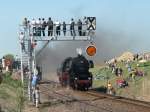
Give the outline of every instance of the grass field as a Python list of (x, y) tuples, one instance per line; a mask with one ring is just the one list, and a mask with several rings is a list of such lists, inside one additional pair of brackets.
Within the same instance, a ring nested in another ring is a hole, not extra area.
[[(117, 66), (122, 68), (123, 70), (123, 74), (122, 78), (126, 79), (128, 81), (129, 85), (129, 87), (123, 88), (118, 88), (116, 85), (116, 80), (118, 77), (113, 73), (111, 73), (111, 69), (110, 69), (107, 67), (96, 67), (90, 70), (93, 74), (93, 79), (94, 79), (93, 83), (93, 87), (96, 88), (105, 86), (106, 87), (107, 87), (107, 83), (109, 80), (115, 89), (118, 96), (119, 95), (127, 97), (135, 98), (141, 96), (141, 92), (143, 96), (144, 92), (145, 94), (149, 94), (150, 91), (145, 93), (145, 91), (147, 91), (148, 90), (144, 90), (143, 87), (149, 90), (150, 90), (149, 84), (148, 83), (150, 80), (150, 62), (142, 63), (140, 63), (136, 61), (135, 61), (131, 63), (131, 68), (137, 68), (145, 73), (145, 76), (143, 77), (137, 76), (136, 75), (135, 80), (134, 80), (130, 78), (129, 80), (129, 71), (128, 73), (126, 66), (125, 68), (125, 63), (121, 62), (119, 62), (118, 61)], [(139, 66), (136, 65), (139, 64)], [(145, 84), (144, 86), (142, 85)]]
[(23, 87), (20, 81), (14, 80), (11, 78), (11, 74), (9, 73), (5, 73), (7, 74), (3, 74), (3, 80), (1, 84), (0, 85), (0, 104), (3, 111), (8, 112), (21, 112), (23, 108), (24, 99), (23, 92)]

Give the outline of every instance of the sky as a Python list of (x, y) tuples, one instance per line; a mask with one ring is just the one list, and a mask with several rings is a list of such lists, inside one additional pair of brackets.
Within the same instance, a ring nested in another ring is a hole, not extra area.
[[(150, 13), (149, 15), (150, 9), (150, 0), (0, 0), (0, 26), (1, 24), (0, 31), (0, 56), (1, 58), (4, 54), (11, 53), (15, 55), (20, 53), (19, 50), (19, 44), (18, 37), (19, 25), (22, 21), (25, 16), (30, 19), (42, 17), (46, 18), (51, 17), (55, 20), (63, 21), (66, 20), (70, 21), (70, 18), (82, 18), (85, 16), (95, 16), (97, 19), (97, 28), (96, 33), (101, 34), (106, 33), (102, 37), (98, 36), (95, 38), (104, 38), (110, 41), (115, 46), (124, 40), (125, 44), (125, 47), (130, 49), (131, 51), (136, 52), (150, 51)], [(122, 47), (121, 46), (116, 47)]]

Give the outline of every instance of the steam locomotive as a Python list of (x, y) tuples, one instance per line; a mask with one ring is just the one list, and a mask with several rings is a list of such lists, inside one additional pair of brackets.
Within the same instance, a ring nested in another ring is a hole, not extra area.
[(74, 89), (81, 89), (88, 90), (92, 85), (92, 74), (93, 73), (89, 72), (89, 68), (93, 68), (94, 66), (94, 65), (92, 60), (88, 60), (82, 55), (77, 55), (79, 56), (72, 58), (74, 57), (69, 57), (64, 60), (61, 65), (57, 70), (57, 74), (59, 78), (59, 81), (62, 86), (69, 86), (73, 88)]

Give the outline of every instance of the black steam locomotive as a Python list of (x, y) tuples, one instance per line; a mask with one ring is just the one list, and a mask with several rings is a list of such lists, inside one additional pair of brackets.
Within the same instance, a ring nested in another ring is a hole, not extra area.
[(89, 68), (93, 68), (94, 66), (93, 61), (90, 60), (90, 61), (86, 59), (83, 55), (78, 55), (78, 56), (74, 58), (70, 57), (67, 58), (63, 61), (61, 65), (57, 70), (57, 74), (59, 78), (59, 81), (62, 86), (66, 86), (68, 85), (74, 89), (83, 89), (88, 90), (92, 85), (92, 74), (93, 73), (89, 72)]

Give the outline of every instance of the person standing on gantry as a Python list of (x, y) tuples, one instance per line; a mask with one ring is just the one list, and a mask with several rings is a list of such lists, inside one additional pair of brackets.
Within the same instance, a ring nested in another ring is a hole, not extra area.
[(41, 36), (41, 18), (40, 18), (36, 20), (36, 36)]
[(50, 17), (47, 23), (48, 27), (48, 36), (53, 36), (53, 21), (51, 19)]
[(75, 23), (73, 18), (72, 17), (70, 24), (70, 28), (71, 36), (75, 36), (76, 35), (75, 32)]
[(77, 25), (78, 23), (78, 28), (79, 36), (82, 36), (82, 23), (80, 19), (79, 18)]
[(42, 35), (45, 36), (45, 31), (47, 24), (44, 18), (43, 18), (41, 23), (42, 25)]
[(85, 16), (83, 20), (83, 34), (81, 35), (86, 36), (87, 34), (87, 26), (88, 20), (87, 22), (87, 17)]
[(66, 24), (64, 20), (63, 25), (63, 33), (65, 37), (66, 35)]
[(34, 18), (33, 18), (31, 22), (31, 24), (33, 36), (36, 36), (36, 22)]
[(60, 36), (60, 28), (61, 26), (59, 21), (57, 21), (55, 22), (56, 30), (56, 35), (59, 36)]
[(19, 38), (21, 46), (22, 51), (26, 52), (25, 51), (25, 47), (24, 40), (25, 36), (23, 32), (21, 32), (19, 36)]
[(22, 22), (24, 30), (26, 31), (27, 30), (28, 22), (27, 18), (24, 18), (23, 23)]

